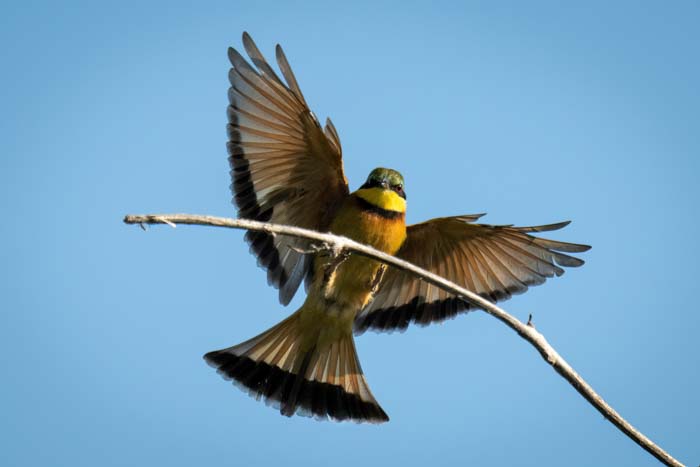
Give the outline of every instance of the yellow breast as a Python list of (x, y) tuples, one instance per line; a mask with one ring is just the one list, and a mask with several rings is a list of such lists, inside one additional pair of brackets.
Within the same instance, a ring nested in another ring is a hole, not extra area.
[[(371, 292), (376, 283), (381, 263), (362, 256), (353, 254), (334, 268), (329, 267), (332, 261), (327, 255), (319, 254), (314, 261), (314, 281), (307, 300), (311, 308), (318, 308), (342, 318), (343, 322), (350, 326), (354, 317), (368, 302), (371, 297)], [(404, 242), (406, 235), (405, 216), (401, 211), (393, 214), (382, 213), (361, 198), (351, 195), (339, 210), (330, 227), (331, 232), (363, 243), (390, 254), (395, 254)], [(334, 273), (327, 273), (331, 268)]]
[[(354, 194), (358, 197), (350, 196), (340, 209), (330, 228), (331, 232), (350, 238), (390, 254), (396, 253), (406, 238), (405, 211), (405, 200), (392, 192), (394, 196), (386, 195), (387, 190), (368, 189), (359, 190)], [(381, 205), (366, 199), (366, 197), (372, 197), (376, 202), (383, 201)], [(400, 207), (404, 210), (386, 208), (391, 205)], [(377, 191), (383, 191), (385, 194), (377, 194)], [(398, 203), (396, 199), (400, 200), (404, 204)]]

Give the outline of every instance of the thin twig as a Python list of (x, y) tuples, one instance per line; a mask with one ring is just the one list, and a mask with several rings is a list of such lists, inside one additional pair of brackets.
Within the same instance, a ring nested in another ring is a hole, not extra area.
[(670, 466), (684, 466), (629, 423), (597, 394), (589, 384), (567, 363), (532, 324), (530, 319), (526, 325), (499, 307), (477, 295), (439, 276), (407, 262), (347, 238), (296, 227), (259, 222), (251, 220), (187, 214), (159, 214), (157, 215), (126, 215), (123, 221), (128, 224), (191, 224), (251, 230), (312, 240), (335, 252), (349, 251), (381, 261), (393, 267), (409, 272), (426, 281), (474, 305), (503, 322), (536, 348), (543, 358), (591, 404), (607, 419), (636, 443), (664, 464)]

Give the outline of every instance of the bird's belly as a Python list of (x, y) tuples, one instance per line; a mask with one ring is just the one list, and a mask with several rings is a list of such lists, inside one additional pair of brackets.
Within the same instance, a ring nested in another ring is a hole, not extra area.
[[(344, 258), (332, 258), (321, 253), (316, 259), (314, 267), (314, 284), (311, 293), (323, 298), (327, 312), (351, 315), (352, 319), (369, 301), (373, 292), (373, 288), (377, 286), (380, 278), (379, 273), (382, 263), (353, 253)], [(370, 214), (351, 207), (342, 211), (331, 225), (331, 232), (363, 243), (390, 254), (396, 253), (405, 239), (406, 233), (404, 218), (388, 219), (374, 214)]]
[(340, 305), (343, 309), (355, 312), (359, 312), (369, 300), (371, 296), (373, 283), (381, 265), (379, 262), (363, 257), (356, 255), (351, 255), (338, 267), (334, 275), (331, 276), (325, 285), (326, 291), (326, 298)]

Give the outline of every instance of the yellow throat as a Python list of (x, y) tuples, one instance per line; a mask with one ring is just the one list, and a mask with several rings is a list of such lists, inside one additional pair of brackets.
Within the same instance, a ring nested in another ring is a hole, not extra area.
[(356, 191), (357, 196), (373, 205), (385, 210), (404, 213), (406, 210), (406, 200), (393, 191), (384, 189), (379, 187), (374, 187), (370, 188), (364, 188)]

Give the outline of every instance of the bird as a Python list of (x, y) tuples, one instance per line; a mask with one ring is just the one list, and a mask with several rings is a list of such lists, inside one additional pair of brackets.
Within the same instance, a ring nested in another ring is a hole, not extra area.
[[(351, 193), (344, 172), (340, 138), (330, 118), (322, 126), (307, 104), (281, 46), (276, 45), (276, 59), (284, 81), (275, 72), (246, 31), (241, 39), (250, 63), (234, 48), (227, 49), (230, 62), (227, 116), (227, 146), (233, 197), (240, 218), (295, 226), (344, 236), (405, 260), (463, 286), (493, 302), (505, 300), (564, 272), (563, 267), (580, 267), (585, 261), (570, 254), (587, 251), (591, 246), (544, 239), (535, 234), (562, 229), (568, 222), (526, 227), (477, 223), (482, 214), (442, 217), (406, 226), (406, 190), (403, 176), (396, 170), (380, 167), (371, 171), (363, 185)], [(277, 325), (240, 344), (207, 353), (204, 361), (253, 397), (277, 408), (283, 416), (302, 415), (324, 420), (384, 423), (390, 419), (372, 394), (359, 362), (353, 337), (368, 330), (383, 332), (403, 331), (412, 323), (423, 326), (446, 320), (473, 309), (473, 305), (403, 271), (359, 255), (335, 255), (316, 249), (305, 239), (250, 230), (244, 236), (260, 266), (267, 271), (267, 282), (279, 290), (279, 301), (286, 307), (304, 281), (307, 296), (301, 307)]]

